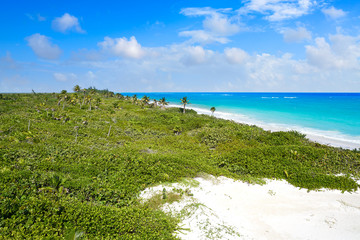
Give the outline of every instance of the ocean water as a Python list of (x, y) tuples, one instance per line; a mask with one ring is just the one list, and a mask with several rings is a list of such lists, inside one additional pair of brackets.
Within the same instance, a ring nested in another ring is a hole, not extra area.
[(346, 148), (360, 148), (360, 93), (230, 93), (180, 93), (122, 93), (131, 96), (136, 94), (139, 98), (146, 95), (153, 99), (158, 99), (165, 97), (169, 104), (181, 106), (181, 97), (186, 96), (190, 103), (186, 106), (204, 114), (211, 114), (210, 107), (216, 107), (215, 116), (253, 125), (257, 125), (267, 130), (278, 131), (296, 130), (305, 134), (311, 139), (323, 143), (335, 146), (340, 146)]

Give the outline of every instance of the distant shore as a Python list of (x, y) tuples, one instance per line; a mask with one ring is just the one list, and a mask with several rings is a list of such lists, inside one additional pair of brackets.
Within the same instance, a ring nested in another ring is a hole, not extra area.
[[(354, 139), (350, 139), (348, 140), (344, 138), (338, 137), (328, 136), (325, 131), (318, 130), (314, 131), (316, 129), (304, 129), (306, 128), (301, 129), (297, 126), (288, 126), (276, 124), (266, 123), (258, 121), (251, 119), (244, 115), (216, 111), (214, 114), (214, 117), (230, 120), (237, 122), (251, 125), (255, 125), (264, 129), (264, 130), (277, 131), (288, 131), (295, 130), (306, 135), (309, 140), (322, 144), (335, 147), (340, 147), (346, 149), (360, 149), (360, 140)], [(194, 107), (187, 105), (185, 109), (190, 109), (194, 110), (200, 114), (211, 115), (210, 110), (198, 107)], [(182, 107), (181, 105), (173, 104), (169, 104), (168, 107)], [(351, 136), (345, 136), (350, 137)]]

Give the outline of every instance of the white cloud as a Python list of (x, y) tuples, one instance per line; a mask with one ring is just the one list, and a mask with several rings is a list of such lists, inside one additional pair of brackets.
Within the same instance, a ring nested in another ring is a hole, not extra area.
[(48, 59), (55, 59), (59, 58), (62, 52), (60, 48), (56, 45), (51, 43), (48, 37), (37, 33), (25, 38), (27, 40), (28, 44), (39, 58)]
[(96, 77), (96, 76), (92, 71), (88, 71), (86, 75), (87, 78), (91, 80), (95, 79)]
[(339, 69), (337, 70), (355, 69), (359, 70), (360, 47), (360, 37), (353, 37), (339, 34), (335, 35), (330, 35), (329, 39), (331, 43), (330, 45), (324, 38), (315, 38), (315, 46), (311, 45), (306, 46), (306, 52), (307, 58), (309, 63), (319, 68), (324, 69)]
[(225, 56), (227, 61), (232, 64), (242, 64), (247, 60), (249, 56), (244, 50), (237, 48), (226, 48), (224, 51)]
[(298, 29), (292, 29), (288, 28), (281, 31), (281, 32), (283, 35), (285, 42), (301, 42), (305, 40), (311, 40), (311, 32), (306, 29), (307, 28), (301, 27), (296, 28)]
[(11, 53), (8, 51), (7, 50), (5, 57), (0, 57), (0, 70), (5, 69), (15, 69), (19, 68), (19, 64), (11, 57)]
[(53, 75), (55, 79), (56, 80), (62, 82), (68, 81), (67, 80), (67, 78), (65, 74), (59, 73), (54, 73)]
[(225, 43), (230, 41), (225, 37), (233, 35), (239, 32), (240, 28), (239, 24), (227, 15), (232, 13), (232, 9), (214, 9), (207, 7), (203, 8), (188, 8), (182, 9), (180, 13), (186, 16), (206, 16), (202, 23), (204, 29), (199, 30), (195, 30), (185, 31), (179, 33), (180, 36), (186, 36), (191, 37), (191, 42), (196, 42), (206, 44), (214, 42)]
[(46, 18), (42, 16), (39, 14), (37, 14), (37, 20), (40, 21), (46, 21)]
[(332, 7), (324, 9), (322, 9), (322, 11), (326, 16), (331, 18), (334, 19), (338, 19), (343, 17), (346, 16), (347, 13), (341, 9), (336, 9), (336, 8), (332, 6)]
[(205, 63), (211, 56), (213, 52), (210, 50), (205, 50), (203, 47), (199, 46), (189, 46), (183, 49), (184, 53), (184, 54), (182, 57), (182, 61), (185, 65), (190, 66)]
[(191, 40), (188, 42), (194, 43), (198, 43), (207, 44), (215, 42), (218, 42), (224, 44), (229, 42), (229, 39), (228, 39), (224, 37), (219, 37), (215, 36), (212, 34), (203, 30), (194, 30), (190, 31), (183, 31), (179, 33), (179, 36), (187, 37), (191, 37)]
[(78, 18), (67, 13), (66, 13), (61, 17), (55, 18), (52, 22), (52, 28), (57, 31), (64, 33), (68, 31), (74, 31), (80, 33), (85, 33), (85, 32), (81, 27), (79, 23)]
[(224, 15), (217, 12), (214, 12), (203, 21), (203, 24), (204, 28), (217, 35), (222, 36), (226, 36), (235, 34), (240, 31), (240, 27), (236, 24), (230, 22), (230, 20), (225, 16)]
[(244, 7), (240, 8), (239, 12), (242, 14), (247, 14), (253, 12), (258, 12), (266, 15), (266, 19), (270, 21), (281, 21), (283, 20), (297, 18), (308, 14), (312, 11), (313, 7), (317, 5), (317, 0), (246, 0)]
[[(157, 54), (149, 55), (141, 61), (133, 61), (123, 58), (110, 59), (103, 61), (84, 61), (79, 64), (96, 73), (96, 82), (91, 84), (104, 88), (119, 89), (125, 92), (140, 91), (277, 91), (359, 91), (360, 82), (359, 65), (356, 60), (360, 55), (360, 44), (357, 44), (360, 38), (340, 35), (329, 36), (331, 44), (317, 40), (319, 43), (312, 46), (321, 53), (311, 52), (311, 48), (306, 50), (308, 58), (297, 60), (292, 58), (291, 54), (285, 54), (278, 56), (264, 53), (252, 55), (239, 48), (227, 48), (222, 52), (210, 50), (202, 46), (191, 46), (184, 44), (175, 44), (164, 47), (152, 48), (146, 48), (147, 52), (156, 52)], [(331, 61), (343, 60), (350, 59), (340, 64)], [(329, 63), (321, 65), (323, 59), (329, 59)], [(85, 74), (87, 81), (84, 85), (89, 84), (89, 79)]]
[[(39, 14), (36, 15), (36, 20), (40, 22), (43, 21), (47, 21), (45, 20), (47, 19)], [(31, 20), (35, 20), (35, 17), (33, 15), (29, 14), (24, 14)]]
[(127, 58), (139, 59), (145, 56), (145, 51), (137, 41), (135, 37), (133, 35), (128, 41), (126, 37), (120, 38), (116, 38), (114, 39), (109, 37), (105, 37), (103, 42), (98, 43), (98, 47), (99, 46), (104, 50), (106, 50), (113, 54), (117, 56), (121, 56)]
[(56, 80), (60, 82), (65, 82), (71, 80), (75, 80), (77, 79), (77, 75), (73, 73), (64, 74), (62, 73), (54, 73), (53, 76), (55, 79)]

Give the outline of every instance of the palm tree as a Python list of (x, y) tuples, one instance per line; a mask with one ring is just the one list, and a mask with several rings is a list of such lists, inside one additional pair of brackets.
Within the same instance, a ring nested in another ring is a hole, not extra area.
[[(78, 93), (82, 90), (81, 89), (79, 85), (75, 85), (73, 89), (74, 91), (74, 92)], [(81, 101), (79, 101), (79, 99), (77, 95), (75, 97), (76, 101), (78, 101), (80, 106), (80, 110), (81, 108)]]
[(124, 96), (122, 94), (118, 93), (115, 94), (116, 98), (120, 99), (124, 99)]
[(86, 98), (86, 103), (89, 103), (89, 110), (91, 111), (92, 110), (91, 106), (92, 96), (91, 95), (87, 95)]
[(58, 100), (58, 107), (62, 101), (63, 102), (63, 106), (62, 109), (66, 108), (65, 107), (65, 103), (68, 98), (67, 92), (66, 90), (62, 90), (60, 94), (61, 95), (58, 95), (59, 102)]
[(190, 104), (187, 98), (188, 97), (184, 97), (181, 99), (181, 103), (182, 103), (184, 107), (183, 108), (183, 114), (185, 114), (185, 106), (188, 104)]
[(104, 89), (103, 92), (104, 96), (107, 98), (109, 95), (109, 90), (108, 89)]
[(90, 92), (91, 95), (95, 95), (96, 94), (96, 90), (95, 89), (91, 89)]
[(158, 102), (156, 99), (153, 99), (154, 106), (156, 109)]
[(134, 104), (135, 103), (137, 102), (137, 95), (136, 94), (132, 96), (132, 100)]
[(96, 100), (96, 105), (98, 108), (101, 103), (101, 99), (99, 96)]
[(79, 85), (75, 85), (73, 89), (75, 93), (76, 92), (77, 93), (81, 91), (81, 89)]
[(151, 99), (147, 96), (145, 94), (142, 98), (142, 103), (144, 103), (144, 105), (147, 105), (150, 100)]
[(80, 104), (80, 108), (81, 110), (81, 105), (82, 105), (84, 104), (86, 99), (86, 95), (87, 89), (83, 88), (85, 89), (80, 90), (84, 93), (84, 97), (82, 103), (82, 104)]
[(96, 90), (95, 89), (91, 89), (89, 95), (87, 97), (87, 101), (89, 104), (89, 110), (91, 111), (92, 110), (91, 105), (91, 101), (93, 100), (93, 96), (96, 94)]
[(212, 113), (212, 117), (213, 115), (216, 110), (216, 108), (215, 107), (211, 107), (210, 110)]
[(162, 106), (162, 107), (166, 107), (164, 106), (169, 104), (168, 103), (165, 98), (166, 97), (164, 97), (160, 99), (159, 102)]

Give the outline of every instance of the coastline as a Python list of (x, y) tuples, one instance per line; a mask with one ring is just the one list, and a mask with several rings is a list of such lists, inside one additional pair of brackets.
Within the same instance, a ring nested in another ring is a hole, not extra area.
[[(230, 120), (240, 123), (251, 125), (255, 125), (264, 129), (264, 130), (276, 132), (279, 131), (289, 131), (294, 130), (306, 135), (306, 138), (314, 142), (334, 147), (338, 147), (351, 150), (356, 149), (360, 149), (360, 139), (354, 138), (350, 136), (341, 134), (336, 132), (305, 128), (301, 128), (300, 126), (292, 126), (288, 125), (271, 123), (267, 123), (260, 121), (256, 119), (252, 119), (245, 115), (217, 111), (214, 113), (214, 117)], [(198, 107), (194, 107), (187, 105), (186, 109), (191, 109), (195, 111), (200, 114), (211, 115), (210, 110)], [(182, 105), (178, 104), (170, 104), (166, 107), (182, 107)]]

